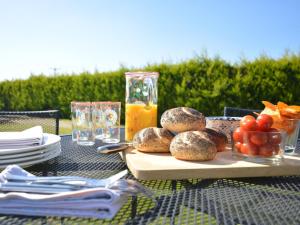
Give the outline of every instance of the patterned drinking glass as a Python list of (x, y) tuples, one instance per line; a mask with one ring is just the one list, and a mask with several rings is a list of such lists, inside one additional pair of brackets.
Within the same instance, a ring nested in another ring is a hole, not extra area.
[(101, 140), (103, 140), (104, 136), (104, 131), (103, 133), (105, 126), (105, 119), (104, 114), (101, 107), (104, 102), (92, 102), (92, 117), (94, 130), (95, 134), (95, 138)]
[(104, 122), (103, 133), (102, 137), (103, 137), (102, 141), (105, 143), (116, 143), (120, 142), (120, 125), (121, 107), (121, 103), (119, 102), (102, 102), (101, 105), (102, 117)]
[(95, 135), (93, 125), (92, 116), (92, 112), (91, 108), (92, 104), (89, 102), (78, 102), (75, 104), (76, 112), (76, 118), (77, 138), (77, 144), (82, 145), (94, 145), (95, 141)]

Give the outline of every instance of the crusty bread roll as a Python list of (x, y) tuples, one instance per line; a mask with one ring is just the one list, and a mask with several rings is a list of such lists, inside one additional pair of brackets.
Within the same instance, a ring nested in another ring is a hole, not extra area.
[(145, 128), (141, 130), (134, 135), (133, 142), (133, 147), (140, 151), (145, 152), (169, 152), (169, 148), (172, 138), (173, 140), (174, 135), (166, 129), (164, 128), (148, 127), (150, 128)]
[(186, 160), (199, 161), (205, 161), (214, 159), (215, 156), (217, 152), (217, 149), (215, 143), (211, 140), (203, 135), (200, 131), (188, 131), (186, 132), (180, 133), (175, 136), (171, 142), (170, 147), (170, 151), (173, 156), (178, 159)]
[(192, 131), (201, 130), (205, 128), (206, 121), (204, 115), (198, 111), (194, 109), (186, 107), (180, 107), (176, 108), (170, 109), (163, 113), (161, 119), (161, 126), (173, 132), (177, 132), (178, 133), (188, 131)]
[(223, 132), (208, 128), (204, 128), (206, 129), (200, 131), (200, 134), (207, 138), (208, 138), (214, 142), (216, 146), (218, 152), (220, 152), (225, 151), (228, 141), (227, 137)]

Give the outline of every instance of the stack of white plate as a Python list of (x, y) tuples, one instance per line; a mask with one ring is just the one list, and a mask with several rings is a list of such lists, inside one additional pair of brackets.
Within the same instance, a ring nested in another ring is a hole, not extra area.
[(53, 134), (43, 133), (43, 141), (41, 145), (21, 148), (11, 149), (0, 149), (0, 168), (4, 168), (9, 165), (14, 164), (24, 167), (43, 162), (49, 160), (58, 156), (61, 152), (61, 147), (60, 142), (61, 138), (58, 136)]

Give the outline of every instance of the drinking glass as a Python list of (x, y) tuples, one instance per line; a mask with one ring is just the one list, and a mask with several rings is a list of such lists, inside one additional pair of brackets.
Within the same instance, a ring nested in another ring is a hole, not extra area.
[(103, 103), (104, 102), (92, 102), (92, 117), (94, 129), (95, 134), (95, 138), (101, 140), (103, 140), (104, 136), (104, 132), (103, 132), (105, 128), (105, 119), (104, 114), (101, 107)]
[(102, 141), (105, 143), (116, 143), (120, 142), (120, 125), (121, 107), (121, 103), (119, 102), (101, 102), (100, 105), (103, 121), (104, 123), (102, 137)]
[(285, 153), (288, 154), (295, 154), (295, 152), (297, 148), (297, 143), (299, 134), (300, 124), (300, 120), (296, 119), (285, 119), (281, 124), (282, 127), (278, 128), (281, 130), (282, 130), (286, 131), (287, 135), (285, 149)]
[(72, 129), (72, 141), (77, 141), (77, 134), (76, 119), (76, 103), (78, 102), (72, 101), (71, 104), (71, 113)]
[(77, 138), (77, 144), (82, 145), (94, 145), (95, 141), (95, 136), (93, 126), (91, 104), (90, 102), (78, 102), (75, 104), (76, 112), (76, 118)]

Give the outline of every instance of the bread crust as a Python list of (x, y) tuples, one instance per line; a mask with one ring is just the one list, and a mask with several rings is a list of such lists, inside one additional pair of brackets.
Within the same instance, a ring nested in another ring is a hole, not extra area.
[(223, 132), (209, 128), (205, 128), (205, 129), (199, 132), (207, 138), (208, 138), (215, 143), (216, 147), (218, 152), (221, 152), (226, 150), (226, 145), (228, 144), (228, 140), (226, 135)]
[(178, 159), (184, 160), (197, 161), (205, 161), (214, 159), (215, 156), (217, 152), (217, 149), (215, 143), (210, 139), (206, 137), (201, 133), (198, 131), (187, 131), (176, 135), (171, 142), (170, 147), (170, 151), (173, 156)]
[(134, 135), (133, 142), (133, 147), (140, 151), (145, 152), (169, 152), (169, 148), (171, 141), (172, 140), (174, 136), (171, 132), (164, 128), (150, 127), (149, 128), (145, 128), (141, 130)]
[(173, 132), (180, 133), (180, 132), (191, 131), (201, 130), (205, 128), (206, 123), (205, 116), (200, 112), (192, 108), (184, 107), (180, 107), (176, 108), (170, 109), (163, 113), (161, 119), (161, 126)]

